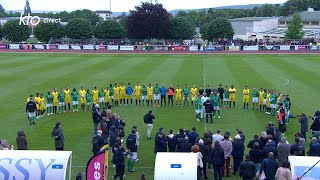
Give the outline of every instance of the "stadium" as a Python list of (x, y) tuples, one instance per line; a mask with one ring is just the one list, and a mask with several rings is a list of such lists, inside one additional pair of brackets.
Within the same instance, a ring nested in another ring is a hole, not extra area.
[(0, 2), (0, 85), (1, 92), (0, 179), (60, 180), (69, 179), (104, 180), (108, 179), (153, 180), (250, 179), (281, 180), (320, 179), (320, 111), (318, 106), (320, 37), (320, 5), (317, 0), (301, 0), (301, 4), (293, 0), (245, 1), (238, 5), (236, 1), (222, 2), (206, 0), (198, 3), (188, 0), (183, 4), (165, 0), (152, 1), (126, 0), (99, 2), (95, 0), (91, 3), (81, 0), (76, 4), (57, 0), (56, 4), (49, 0), (39, 3), (35, 0), (5, 0)]

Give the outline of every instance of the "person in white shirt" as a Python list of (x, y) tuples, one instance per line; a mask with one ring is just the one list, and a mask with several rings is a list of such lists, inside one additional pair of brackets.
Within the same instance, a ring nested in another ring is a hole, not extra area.
[(214, 146), (215, 141), (218, 141), (219, 143), (224, 140), (224, 138), (221, 134), (221, 131), (218, 129), (216, 132), (216, 134), (212, 135), (212, 149)]
[(201, 98), (201, 103), (202, 107), (201, 112), (201, 118), (203, 118), (204, 117), (205, 107), (202, 105), (210, 98), (208, 97), (207, 96), (205, 92)]

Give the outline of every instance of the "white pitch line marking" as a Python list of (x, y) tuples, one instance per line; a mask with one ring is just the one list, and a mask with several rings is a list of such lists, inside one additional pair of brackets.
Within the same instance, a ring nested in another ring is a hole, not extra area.
[(279, 77), (282, 79), (286, 81), (286, 82), (278, 86), (284, 86), (290, 83), (290, 80), (286, 78), (283, 77)]

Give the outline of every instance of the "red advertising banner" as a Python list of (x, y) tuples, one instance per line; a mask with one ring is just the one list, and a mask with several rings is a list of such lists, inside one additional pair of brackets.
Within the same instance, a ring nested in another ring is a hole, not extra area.
[(172, 51), (186, 51), (187, 49), (187, 47), (185, 46), (172, 46)]
[(7, 49), (7, 45), (5, 44), (0, 44), (0, 49)]
[(87, 165), (86, 174), (87, 180), (104, 180), (105, 166), (105, 152), (102, 152), (98, 154), (93, 156), (89, 161)]
[(57, 49), (57, 45), (53, 44), (49, 44), (48, 47), (50, 49)]

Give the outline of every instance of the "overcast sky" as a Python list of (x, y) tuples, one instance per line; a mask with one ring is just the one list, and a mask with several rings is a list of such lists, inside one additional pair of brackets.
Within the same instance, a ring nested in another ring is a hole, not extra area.
[[(29, 0), (31, 9), (33, 10), (50, 11), (71, 11), (79, 9), (102, 10), (110, 10), (110, 0)], [(194, 9), (214, 7), (234, 5), (259, 4), (268, 3), (276, 4), (274, 3), (283, 3), (287, 0), (158, 0), (159, 3), (162, 3), (167, 10), (182, 9)], [(112, 12), (124, 12), (130, 10), (134, 8), (134, 6), (138, 5), (142, 2), (151, 1), (149, 0), (112, 0)], [(23, 10), (24, 5), (26, 0), (0, 0), (0, 4), (7, 10)]]

